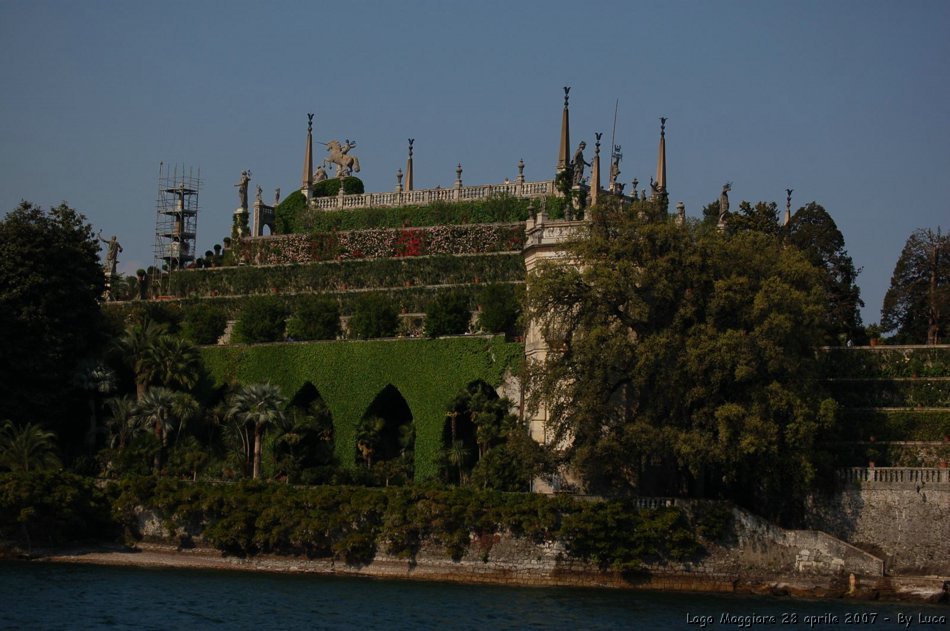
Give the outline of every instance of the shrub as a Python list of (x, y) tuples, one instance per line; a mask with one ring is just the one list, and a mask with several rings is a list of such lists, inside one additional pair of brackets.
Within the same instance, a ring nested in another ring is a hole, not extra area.
[[(341, 186), (341, 179), (334, 177), (314, 184), (312, 189), (314, 197), (326, 197), (333, 196), (338, 194)], [(364, 183), (357, 177), (349, 176), (342, 179), (342, 186), (344, 193), (348, 195), (355, 194), (364, 194)]]
[(485, 287), (479, 294), (478, 298), (481, 309), (478, 320), (479, 327), (488, 333), (506, 333), (514, 329), (520, 312), (520, 305), (515, 293), (515, 287), (511, 285), (492, 284)]
[(215, 344), (224, 332), (227, 325), (227, 315), (223, 308), (204, 302), (184, 307), (184, 313), (182, 329), (185, 337), (196, 344)]
[(362, 339), (367, 339), (381, 337), (390, 337), (396, 334), (399, 323), (399, 318), (390, 300), (379, 294), (367, 294), (357, 302), (349, 326), (351, 336)]
[(307, 207), (307, 201), (303, 191), (297, 190), (282, 200), (275, 209), (276, 232), (280, 234), (287, 234), (292, 232), (297, 220), (299, 213)]
[(281, 301), (275, 297), (267, 296), (259, 296), (247, 301), (239, 316), (234, 332), (236, 341), (248, 343), (280, 341), (283, 337), (287, 314), (286, 309)]
[(425, 331), (427, 336), (432, 337), (443, 335), (461, 334), (467, 332), (471, 316), (467, 298), (459, 292), (452, 292), (439, 295), (431, 302), (426, 311)]
[(312, 296), (307, 296), (300, 304), (296, 311), (287, 324), (287, 337), (299, 340), (333, 340), (340, 334), (340, 309), (337, 302), (327, 298)]

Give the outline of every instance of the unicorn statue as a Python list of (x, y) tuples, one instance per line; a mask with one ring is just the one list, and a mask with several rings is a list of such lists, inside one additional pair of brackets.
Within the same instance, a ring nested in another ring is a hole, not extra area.
[(348, 139), (342, 144), (337, 140), (331, 140), (325, 144), (329, 156), (324, 160), (324, 164), (334, 164), (337, 168), (336, 175), (340, 178), (348, 176), (353, 172), (360, 172), (360, 166), (358, 158), (354, 155), (349, 155), (350, 149), (355, 148), (356, 144)]

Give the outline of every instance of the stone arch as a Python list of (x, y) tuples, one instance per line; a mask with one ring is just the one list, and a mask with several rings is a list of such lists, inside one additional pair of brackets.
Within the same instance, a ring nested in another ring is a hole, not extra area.
[(406, 399), (398, 389), (390, 383), (380, 391), (366, 409), (361, 418), (356, 434), (356, 462), (370, 468), (379, 463), (401, 460), (409, 467), (407, 478), (412, 479), (412, 461), (415, 443), (415, 434), (412, 411)]

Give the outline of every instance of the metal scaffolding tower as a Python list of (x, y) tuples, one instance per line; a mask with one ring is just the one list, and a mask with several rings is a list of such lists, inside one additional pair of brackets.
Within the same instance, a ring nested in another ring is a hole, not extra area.
[(196, 171), (176, 166), (172, 169), (160, 163), (158, 194), (156, 213), (156, 228), (154, 252), (154, 268), (157, 274), (185, 268), (195, 260), (198, 205), (198, 195), (200, 183), (200, 169)]

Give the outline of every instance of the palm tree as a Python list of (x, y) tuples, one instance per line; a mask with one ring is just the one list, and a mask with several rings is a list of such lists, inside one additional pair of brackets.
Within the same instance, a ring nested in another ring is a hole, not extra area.
[(128, 396), (110, 398), (105, 403), (111, 413), (106, 422), (110, 432), (110, 448), (124, 449), (135, 428), (134, 419), (136, 405), (134, 399)]
[(460, 485), (464, 483), (464, 478), (463, 469), (470, 455), (470, 450), (465, 447), (465, 443), (460, 440), (455, 440), (451, 445), (446, 454), (449, 464), (453, 465), (457, 467)]
[(149, 383), (159, 371), (156, 354), (154, 350), (160, 338), (167, 335), (167, 325), (157, 323), (146, 318), (142, 322), (127, 327), (123, 335), (117, 340), (116, 345), (123, 356), (123, 360), (127, 363), (134, 373), (136, 386), (136, 399), (141, 400), (144, 396)]
[(172, 335), (160, 335), (154, 342), (149, 350), (151, 357), (149, 361), (154, 367), (155, 376), (164, 386), (188, 390), (195, 386), (200, 376), (202, 364), (200, 355), (197, 349), (188, 341)]
[(154, 465), (155, 472), (160, 472), (163, 461), (164, 451), (167, 441), (167, 436), (175, 426), (177, 400), (174, 392), (168, 389), (160, 387), (154, 387), (148, 389), (136, 404), (136, 410), (133, 418), (136, 425), (143, 429), (151, 429), (160, 446), (159, 451), (155, 454)]
[(55, 453), (54, 434), (44, 430), (40, 427), (29, 423), (19, 429), (10, 421), (6, 421), (0, 429), (0, 468), (5, 468), (15, 472), (19, 471), (26, 472), (36, 470), (55, 468), (60, 467), (60, 462)]
[(243, 386), (230, 398), (228, 409), (228, 417), (234, 420), (241, 429), (249, 426), (253, 429), (254, 437), (252, 478), (256, 479), (260, 477), (260, 470), (263, 436), (267, 428), (284, 421), (284, 407), (287, 401), (282, 395), (278, 387), (268, 383), (258, 383)]
[(376, 416), (373, 416), (363, 419), (357, 429), (356, 440), (356, 445), (361, 457), (366, 464), (367, 468), (371, 468), (373, 463), (373, 457), (378, 449), (382, 432), (385, 428), (386, 422), (383, 418)]

